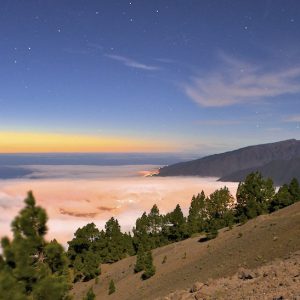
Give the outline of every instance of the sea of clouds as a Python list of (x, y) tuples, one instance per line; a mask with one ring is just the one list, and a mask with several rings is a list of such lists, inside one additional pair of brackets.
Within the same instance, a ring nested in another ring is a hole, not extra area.
[(65, 245), (72, 237), (77, 228), (81, 227), (90, 222), (94, 222), (100, 229), (104, 228), (105, 222), (112, 216), (118, 219), (124, 232), (131, 230), (137, 218), (145, 211), (149, 211), (155, 203), (163, 214), (174, 209), (177, 203), (181, 205), (183, 212), (187, 214), (192, 196), (204, 190), (207, 195), (226, 185), (234, 196), (236, 192), (237, 183), (219, 182), (214, 178), (188, 177), (166, 177), (144, 176), (149, 171), (155, 170), (158, 166), (154, 165), (97, 166), (65, 166), (61, 165), (53, 166), (30, 166), (33, 172), (30, 176), (19, 179), (0, 180), (0, 236), (11, 235), (10, 228), (10, 223), (23, 206), (23, 201), (28, 190), (33, 190), (38, 204), (46, 209), (49, 217), (47, 239), (55, 238)]

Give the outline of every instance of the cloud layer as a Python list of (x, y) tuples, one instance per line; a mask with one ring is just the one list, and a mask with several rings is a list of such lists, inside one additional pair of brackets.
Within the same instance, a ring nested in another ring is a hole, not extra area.
[[(23, 200), (28, 190), (33, 190), (37, 203), (46, 209), (49, 216), (49, 228), (48, 239), (56, 238), (64, 244), (71, 239), (77, 228), (85, 225), (90, 222), (94, 222), (99, 228), (104, 228), (105, 222), (112, 216), (118, 218), (124, 232), (133, 228), (135, 220), (145, 211), (149, 211), (153, 205), (157, 204), (163, 214), (174, 209), (178, 202), (187, 215), (192, 195), (201, 192), (202, 188), (208, 194), (223, 186), (223, 182), (216, 182), (213, 178), (181, 177), (164, 178), (135, 175), (125, 166), (118, 169), (113, 168), (109, 171), (106, 167), (99, 167), (99, 174), (107, 173), (114, 176), (94, 178), (60, 178), (32, 180), (28, 179), (16, 180), (6, 180), (0, 181), (0, 236), (11, 234), (10, 223), (23, 206)], [(237, 187), (237, 183), (225, 183), (234, 195)], [(132, 166), (135, 170), (134, 174), (138, 174), (140, 166)], [(121, 175), (125, 171), (129, 172), (130, 176)], [(86, 170), (87, 166), (83, 166), (83, 175)], [(53, 172), (51, 167), (48, 172)], [(79, 167), (75, 167), (76, 173)], [(92, 172), (96, 171), (92, 167)]]
[(215, 70), (208, 74), (193, 77), (189, 83), (183, 85), (183, 89), (187, 96), (200, 105), (208, 107), (219, 107), (232, 105), (236, 104), (251, 103), (264, 100), (267, 98), (290, 94), (295, 94), (300, 93), (300, 67), (292, 67), (279, 70), (266, 70), (259, 66), (255, 66), (245, 62), (234, 59), (222, 54), (220, 66)]

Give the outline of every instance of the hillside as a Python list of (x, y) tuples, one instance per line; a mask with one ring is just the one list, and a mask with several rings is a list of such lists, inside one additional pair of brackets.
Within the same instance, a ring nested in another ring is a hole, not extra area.
[(219, 181), (228, 182), (238, 182), (243, 180), (248, 174), (252, 172), (258, 171), (265, 177), (271, 177), (276, 185), (281, 185), (287, 182), (291, 181), (292, 178), (300, 179), (300, 158), (295, 158), (288, 160), (278, 160), (272, 161), (262, 166), (238, 171), (228, 175), (226, 175), (220, 178)]
[(238, 181), (244, 180), (243, 171), (239, 177), (239, 171), (246, 170), (249, 174), (249, 170), (257, 169), (274, 161), (282, 161), (281, 165), (277, 167), (277, 163), (273, 165), (273, 169), (269, 168), (271, 175), (279, 173), (281, 171), (282, 163), (300, 157), (300, 141), (294, 139), (273, 143), (251, 146), (224, 153), (208, 156), (200, 159), (179, 163), (164, 167), (159, 170), (159, 176), (192, 176), (217, 177), (222, 178), (231, 174), (235, 174), (234, 178)]
[[(211, 282), (211, 280), (234, 275), (242, 267), (249, 269), (260, 267), (278, 259), (282, 261), (300, 249), (300, 202), (293, 205), (269, 215), (264, 215), (249, 221), (244, 225), (235, 227), (231, 230), (222, 230), (216, 239), (206, 242), (199, 242), (199, 236), (153, 250), (154, 263), (156, 267), (156, 274), (151, 278), (145, 281), (140, 280), (140, 274), (134, 274), (133, 270), (135, 262), (135, 257), (130, 257), (110, 265), (102, 265), (102, 272), (96, 284), (94, 279), (88, 282), (77, 283), (72, 291), (75, 300), (82, 299), (92, 285), (97, 299), (126, 300), (155, 299), (168, 295), (177, 290), (185, 290), (191, 288), (195, 282)], [(111, 279), (115, 282), (116, 292), (108, 297), (108, 286)], [(164, 256), (168, 256), (166, 263), (162, 264)], [(166, 299), (181, 299), (170, 297)]]

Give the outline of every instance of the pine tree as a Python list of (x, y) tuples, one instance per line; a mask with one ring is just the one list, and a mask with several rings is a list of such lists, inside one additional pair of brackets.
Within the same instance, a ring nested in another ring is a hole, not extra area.
[(151, 210), (147, 217), (148, 223), (148, 228), (149, 242), (151, 245), (151, 249), (156, 248), (162, 245), (163, 244), (162, 235), (161, 237), (162, 223), (162, 217), (159, 212), (159, 210), (156, 204), (151, 208)]
[(209, 223), (207, 228), (206, 229), (206, 239), (209, 240), (216, 238), (218, 235), (218, 231), (217, 227), (216, 222), (215, 220), (211, 220)]
[(174, 241), (179, 241), (183, 239), (188, 237), (187, 226), (185, 217), (183, 215), (181, 208), (179, 204), (177, 204), (176, 208), (172, 212), (167, 214), (166, 217), (170, 224), (170, 226), (168, 232), (168, 236), (169, 240)]
[(100, 233), (93, 222), (83, 227), (78, 229), (75, 233), (75, 237), (70, 241), (68, 242), (69, 246), (68, 251), (68, 256), (71, 262), (71, 266), (74, 270), (74, 281), (83, 280), (89, 280), (96, 277), (101, 273), (99, 263), (100, 265), (100, 256), (97, 250), (97, 243), (100, 237)]
[(7, 269), (2, 267), (0, 267), (0, 299), (3, 300), (9, 299), (18, 300), (28, 300), (28, 299), (24, 284), (16, 279), (13, 275), (11, 271), (12, 270)]
[(159, 210), (156, 204), (154, 204), (150, 211), (149, 215), (148, 213), (148, 217), (149, 229), (150, 233), (155, 234), (156, 234), (159, 232), (161, 225), (161, 218), (159, 212)]
[(125, 257), (126, 256), (125, 249), (126, 248), (123, 239), (123, 235), (121, 231), (120, 226), (117, 220), (112, 217), (109, 221), (106, 222), (105, 229), (105, 237), (107, 241), (107, 249), (109, 254), (106, 261), (107, 262), (109, 263), (117, 261)]
[(83, 299), (84, 300), (93, 300), (97, 297), (96, 296), (93, 291), (93, 290), (92, 286), (88, 291), (86, 295)]
[(136, 220), (136, 225), (133, 229), (133, 234), (134, 234), (133, 238), (133, 242), (136, 249), (137, 251), (141, 244), (145, 250), (151, 249), (151, 243), (149, 237), (149, 223), (147, 214), (144, 212), (141, 217)]
[(111, 280), (109, 284), (109, 288), (108, 295), (109, 295), (113, 294), (116, 290), (115, 285), (113, 280)]
[(136, 259), (136, 263), (134, 268), (134, 272), (137, 273), (145, 269), (145, 267), (146, 253), (142, 244), (140, 244), (138, 249)]
[(123, 244), (124, 250), (126, 254), (127, 255), (132, 256), (136, 254), (134, 247), (133, 240), (133, 239), (130, 232), (128, 233), (124, 233), (123, 236)]
[(155, 274), (156, 270), (155, 266), (153, 264), (153, 260), (151, 251), (147, 251), (145, 255), (144, 268), (144, 272), (141, 277), (142, 277), (143, 280), (145, 280), (151, 277)]
[(48, 265), (51, 270), (52, 274), (53, 273), (63, 274), (66, 273), (66, 267), (68, 263), (68, 260), (63, 248), (55, 239), (45, 246), (45, 261)]
[(236, 215), (239, 220), (247, 218), (250, 219), (262, 214), (268, 213), (269, 206), (275, 195), (275, 190), (273, 186), (273, 181), (270, 179), (264, 179), (259, 172), (255, 172), (250, 174), (246, 177), (245, 182), (241, 182), (238, 187), (236, 196), (237, 200), (236, 211)]
[(290, 183), (289, 186), (289, 191), (292, 197), (293, 204), (294, 203), (298, 201), (300, 201), (300, 187), (297, 179), (295, 178), (293, 178)]
[(289, 190), (289, 186), (286, 184), (284, 184), (284, 185), (280, 187), (278, 191), (272, 200), (271, 200), (269, 208), (269, 211), (272, 212), (287, 206), (292, 204), (293, 202), (293, 198)]
[(218, 229), (229, 226), (234, 222), (233, 206), (234, 202), (234, 198), (230, 193), (228, 188), (224, 187), (213, 192), (207, 200), (206, 198), (207, 211), (208, 223), (212, 222), (214, 223), (212, 227), (216, 227)]
[(188, 226), (188, 230), (190, 235), (194, 233), (197, 233), (203, 231), (207, 217), (206, 214), (206, 204), (205, 202), (206, 198), (203, 190), (200, 195), (199, 193), (197, 196), (193, 196), (189, 210), (188, 221), (187, 219)]
[(59, 299), (64, 299), (69, 288), (69, 275), (66, 256), (61, 245), (54, 241), (47, 243), (44, 238), (47, 231), (47, 216), (46, 212), (43, 208), (36, 206), (36, 202), (32, 192), (29, 192), (25, 202), (25, 208), (22, 209), (19, 214), (12, 223), (13, 237), (12, 241), (5, 237), (1, 239), (1, 244), (3, 251), (3, 255), (0, 260), (0, 295), (5, 299), (27, 299), (27, 297), (35, 299)]

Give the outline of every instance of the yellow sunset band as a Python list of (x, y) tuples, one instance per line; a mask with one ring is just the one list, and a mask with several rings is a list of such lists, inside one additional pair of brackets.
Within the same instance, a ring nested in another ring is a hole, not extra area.
[(19, 132), (0, 132), (0, 153), (10, 153), (55, 152), (162, 152), (169, 151), (173, 148), (166, 143), (158, 141), (151, 141), (143, 139), (137, 139), (120, 137), (113, 137), (90, 135), (63, 134), (43, 133)]

